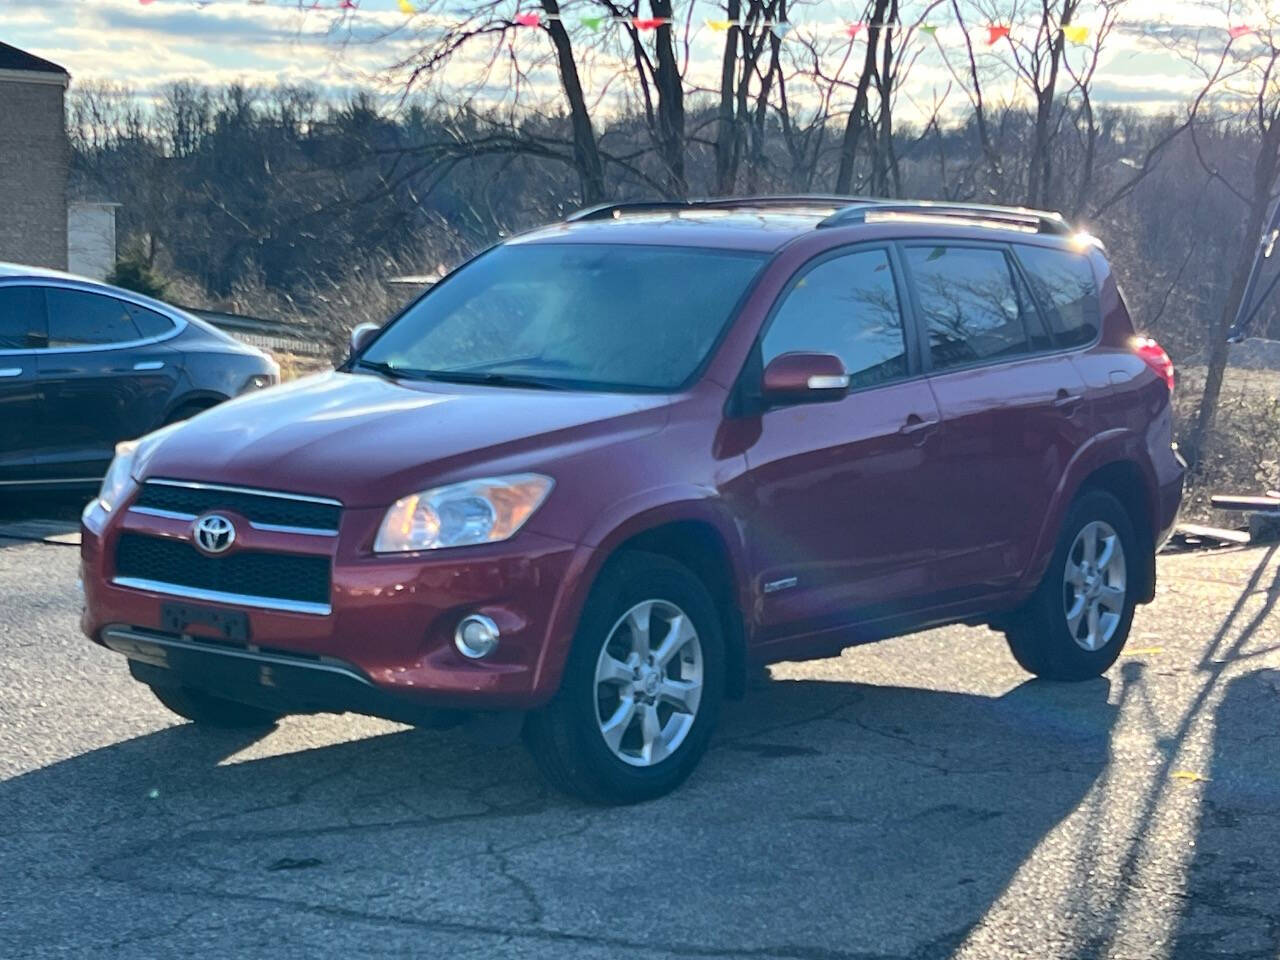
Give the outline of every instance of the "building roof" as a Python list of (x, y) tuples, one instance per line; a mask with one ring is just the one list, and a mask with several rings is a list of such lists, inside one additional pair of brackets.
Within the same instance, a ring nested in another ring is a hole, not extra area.
[(34, 72), (69, 76), (68, 71), (59, 65), (11, 45), (0, 42), (0, 70), (6, 70)]

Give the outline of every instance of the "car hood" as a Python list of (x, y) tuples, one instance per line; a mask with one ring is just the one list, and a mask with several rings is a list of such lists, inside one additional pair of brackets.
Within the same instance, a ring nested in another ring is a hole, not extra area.
[(192, 419), (164, 437), (142, 466), (141, 476), (214, 482), (333, 497), (350, 506), (379, 506), (432, 484), (488, 473), (532, 469), (598, 445), (654, 432), (666, 422), (666, 396), (567, 392), (421, 382), (393, 382), (379, 376), (331, 371), (224, 403)]

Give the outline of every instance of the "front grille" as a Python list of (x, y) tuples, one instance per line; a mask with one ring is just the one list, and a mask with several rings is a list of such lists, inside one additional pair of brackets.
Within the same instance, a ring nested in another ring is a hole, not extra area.
[(194, 517), (213, 510), (223, 509), (237, 512), (254, 524), (302, 528), (322, 532), (337, 532), (342, 508), (336, 503), (294, 498), (283, 494), (224, 489), (216, 486), (188, 486), (149, 481), (144, 483), (134, 506), (162, 510)]
[(116, 577), (142, 579), (176, 586), (256, 597), (328, 605), (330, 593), (330, 559), (326, 556), (306, 555), (240, 550), (221, 556), (207, 556), (185, 541), (160, 538), (125, 532), (121, 535), (116, 548)]

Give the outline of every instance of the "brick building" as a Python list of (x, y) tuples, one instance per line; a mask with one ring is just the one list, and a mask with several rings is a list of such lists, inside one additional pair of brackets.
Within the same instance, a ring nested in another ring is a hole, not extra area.
[(64, 67), (0, 42), (0, 261), (13, 261), (61, 269), (67, 268), (68, 184), (70, 150), (65, 128), (64, 97), (70, 78)]

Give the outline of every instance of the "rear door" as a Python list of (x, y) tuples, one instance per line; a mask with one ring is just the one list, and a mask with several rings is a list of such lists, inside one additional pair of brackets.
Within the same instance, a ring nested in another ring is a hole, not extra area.
[(909, 611), (921, 604), (931, 589), (932, 514), (942, 506), (935, 495), (938, 479), (931, 459), (940, 417), (932, 393), (917, 369), (914, 349), (904, 331), (900, 274), (890, 248), (857, 246), (811, 262), (799, 271), (781, 296), (758, 344), (760, 369), (778, 355), (799, 350), (839, 355), (851, 377), (852, 393), (838, 402), (774, 408), (759, 415), (759, 437), (746, 453), (752, 494), (745, 517), (758, 598), (757, 623), (764, 641)]
[(0, 286), (0, 485), (29, 478), (35, 450), (41, 431), (41, 405), (36, 373), (36, 348), (44, 344), (45, 332), (44, 297), (39, 286), (6, 284)]
[(1069, 358), (1052, 340), (1007, 245), (928, 241), (902, 245), (923, 343), (921, 348), (943, 421), (941, 451), (946, 479), (936, 493), (950, 505), (937, 528), (939, 590), (958, 599), (1013, 589), (1028, 564), (1044, 517), (1068, 460), (1089, 435), (1084, 382)]
[(66, 287), (48, 286), (47, 291), (49, 346), (39, 354), (37, 374), (44, 397), (44, 436), (35, 458), (38, 475), (49, 478), (94, 478), (102, 475), (118, 441), (142, 435), (158, 426), (176, 385), (179, 354), (161, 342), (175, 331), (175, 323), (163, 315), (107, 294)]

